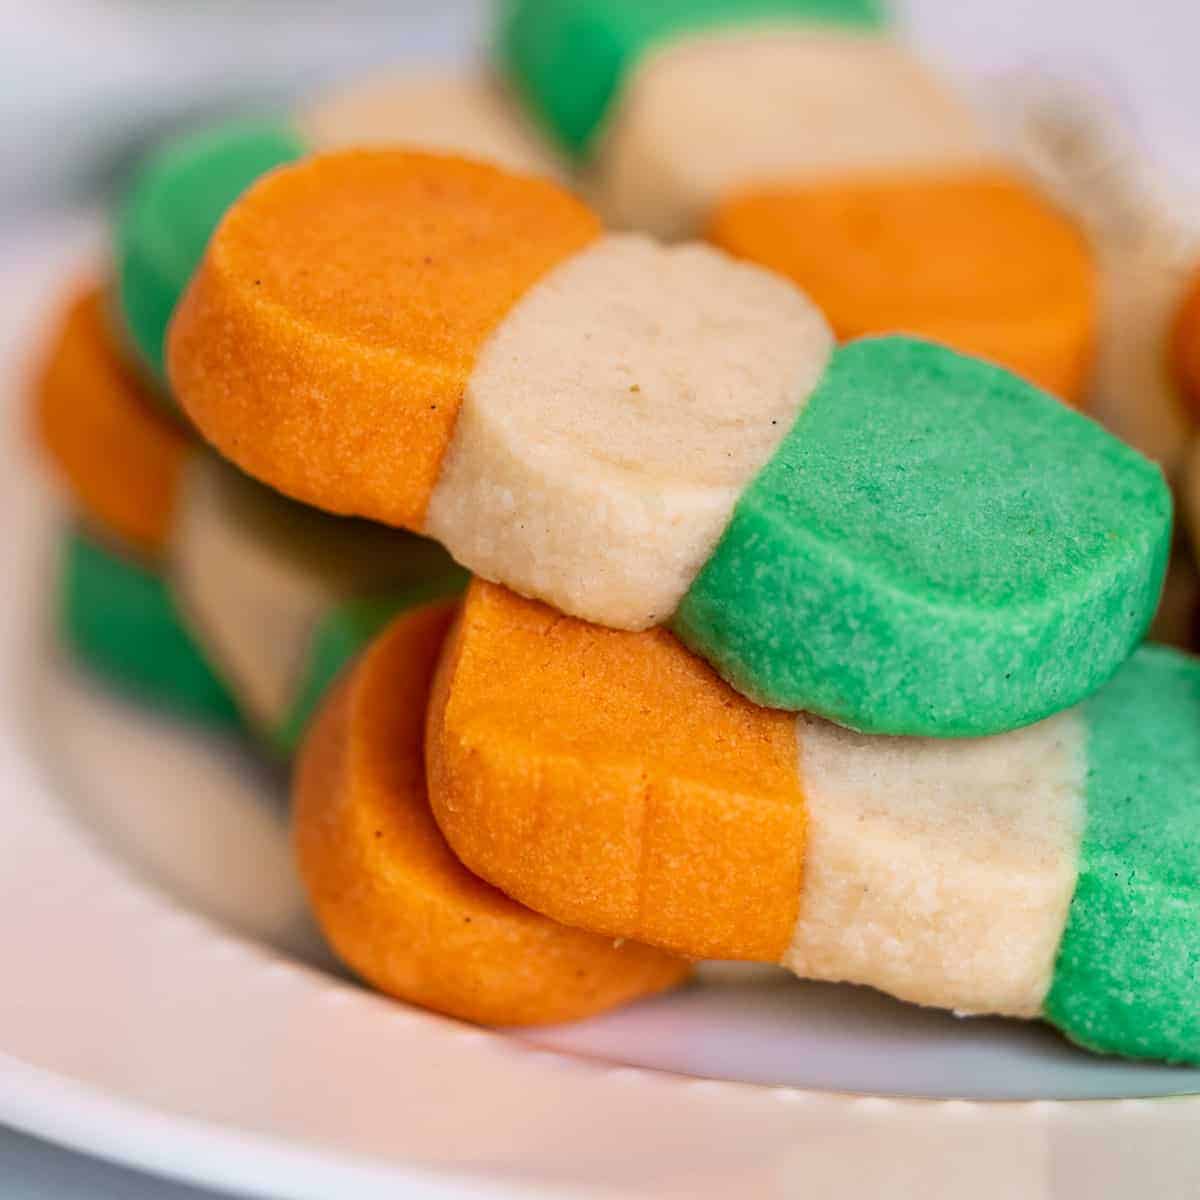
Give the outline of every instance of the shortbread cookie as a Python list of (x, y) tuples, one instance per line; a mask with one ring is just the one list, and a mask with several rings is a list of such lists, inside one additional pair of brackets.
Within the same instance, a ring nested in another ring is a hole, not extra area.
[(1200, 874), (1194, 855), (1200, 781), (1200, 663), (1164, 648), (1141, 648), (1106, 687), (1082, 705), (1026, 729), (986, 739), (877, 738), (749, 704), (664, 632), (626, 633), (586, 625), (488, 584), (474, 583), (441, 661), (426, 728), (430, 801), (441, 830), (465, 866), (538, 911), (598, 933), (638, 939), (689, 956), (782, 962), (804, 976), (869, 984), (911, 1001), (968, 1012), (1045, 1017), (1088, 1047), (1131, 1056), (1200, 1061), (1200, 1021), (1194, 1001)]
[(548, 175), (559, 175), (558, 163), (499, 84), (485, 76), (408, 76), (392, 74), (377, 76), (327, 95), (287, 117), (231, 121), (175, 139), (153, 154), (141, 167), (118, 214), (115, 248), (119, 318), (134, 349), (155, 375), (164, 378), (163, 347), (168, 321), (222, 214), (247, 186), (266, 171), (307, 154), (349, 145), (387, 144), (454, 151), (503, 164), (513, 170)]
[(435, 155), (360, 152), (310, 160), (258, 183), (225, 219), (180, 310), (171, 341), (172, 383), (200, 431), (245, 470), (301, 501), (435, 535), (466, 568), (597, 623), (633, 630), (669, 622), (759, 703), (816, 712), (870, 733), (964, 735), (1012, 729), (1077, 701), (1110, 675), (1144, 632), (1158, 595), (1169, 534), (1170, 499), (1159, 472), (1097, 427), (1003, 370), (906, 337), (861, 340), (830, 354), (829, 330), (805, 296), (777, 277), (700, 246), (665, 247), (636, 235), (600, 236), (593, 215), (554, 185)]
[(323, 710), (302, 752), (295, 784), (294, 837), (300, 868), (319, 923), (338, 955), (369, 983), (397, 997), (455, 1017), (493, 1025), (529, 1025), (584, 1017), (680, 983), (688, 971), (686, 962), (645, 946), (571, 929), (519, 905), (465, 870), (447, 847), (429, 813), (424, 781), (422, 730), (427, 695), (437, 655), (453, 610), (444, 603), (420, 607), (398, 619), (368, 652)]
[(176, 600), (192, 628), (233, 689), (244, 712), (262, 734), (284, 754), (293, 751), (314, 708), (338, 672), (397, 612), (461, 590), (467, 577), (438, 544), (405, 532), (308, 510), (261, 487), (211, 455), (197, 455), (187, 470), (170, 554), (170, 578)]
[(1086, 244), (1074, 225), (993, 151), (970, 109), (909, 52), (880, 30), (873, 4), (643, 2), (639, 0), (526, 0), (509, 5), (498, 34), (500, 63), (539, 117), (581, 163), (589, 192), (608, 223), (671, 238), (705, 235), (729, 252), (781, 272), (811, 294), (843, 340), (866, 333), (914, 333), (993, 360), (1072, 402), (1082, 398), (1091, 365), (1096, 304), (1094, 272)]
[(156, 559), (162, 552), (173, 518), (181, 472), (191, 441), (178, 423), (162, 412), (145, 386), (123, 362), (106, 327), (99, 288), (89, 287), (73, 299), (54, 334), (50, 350), (35, 387), (35, 419), (39, 440), (63, 477), (77, 506), (94, 526), (138, 554)]
[(142, 563), (105, 543), (81, 527), (72, 530), (64, 540), (60, 580), (59, 618), (65, 640), (74, 654), (109, 682), (161, 711), (229, 728), (239, 725), (238, 711), (227, 689), (215, 674), (178, 615), (162, 577)]

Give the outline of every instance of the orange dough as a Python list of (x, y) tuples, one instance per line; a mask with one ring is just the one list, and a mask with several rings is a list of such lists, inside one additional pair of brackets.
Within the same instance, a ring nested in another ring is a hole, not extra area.
[(943, 177), (865, 176), (858, 180), (756, 189), (728, 199), (713, 215), (707, 237), (719, 247), (789, 276), (824, 310), (840, 340), (871, 333), (901, 332), (921, 335), (1002, 364), (1071, 403), (1078, 403), (1087, 385), (1094, 347), (1097, 298), (1094, 265), (1083, 237), (1070, 221), (1028, 186), (1001, 173), (980, 171)]
[(701, 957), (779, 961), (789, 943), (801, 889), (806, 816), (797, 776), (795, 716), (758, 707), (739, 696), (664, 630), (633, 633), (609, 630), (567, 617), (495, 585), (474, 581), (467, 594), (458, 624), (444, 652), (430, 704), (426, 745), (431, 806), (445, 836), (464, 863), (517, 900), (567, 923)]
[(164, 411), (133, 370), (124, 364), (106, 326), (101, 291), (92, 287), (78, 296), (67, 309), (35, 388), (35, 419), (37, 436), (62, 473), (81, 509), (101, 530), (149, 557), (161, 555), (172, 523), (181, 474), (190, 444), (187, 435)]
[(246, 471), (293, 497), (332, 511), (361, 515), (419, 531), (476, 354), (494, 327), (543, 274), (599, 235), (599, 219), (555, 184), (459, 159), (418, 153), (354, 151), (317, 158), (275, 171), (255, 184), (225, 217), (173, 321), (168, 341), (168, 373), (184, 407), (206, 437)]
[(1195, 418), (1200, 419), (1200, 271), (1189, 286), (1175, 326), (1173, 344), (1174, 368), (1184, 396)]
[(682, 980), (689, 969), (684, 961), (631, 942), (615, 946), (612, 940), (566, 927), (520, 906), (465, 870), (449, 850), (432, 819), (426, 799), (422, 745), (425, 706), (436, 659), (454, 608), (441, 602), (404, 614), (376, 641), (321, 713), (302, 751), (295, 782), (294, 840), (300, 868), (319, 922), (337, 953), (358, 973), (383, 991), (442, 1013), (492, 1025), (538, 1024), (583, 1017), (664, 989)]

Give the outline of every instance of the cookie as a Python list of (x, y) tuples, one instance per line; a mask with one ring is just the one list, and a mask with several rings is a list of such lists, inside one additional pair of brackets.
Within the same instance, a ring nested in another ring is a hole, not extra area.
[(524, 908), (465, 870), (446, 845), (430, 815), (425, 788), (422, 743), (425, 704), (437, 654), (452, 614), (451, 604), (421, 606), (397, 619), (371, 648), (323, 709), (301, 754), (294, 789), (294, 842), (301, 873), (321, 928), (342, 961), (372, 985), (398, 998), (465, 1020), (504, 1026), (539, 1024), (587, 1016), (670, 987), (686, 977), (687, 963), (657, 950), (572, 929)]
[(832, 352), (828, 327), (803, 294), (776, 276), (699, 245), (667, 247), (636, 235), (600, 235), (592, 213), (555, 186), (458, 159), (363, 151), (310, 160), (258, 183), (226, 217), (179, 311), (171, 341), (172, 384), (200, 431), (250, 474), (304, 502), (433, 535), (468, 569), (598, 623), (631, 630), (668, 622), (757, 702), (819, 713), (867, 732), (946, 735), (993, 733), (1035, 720), (1083, 697), (1117, 667), (1146, 629), (1160, 588), (1170, 524), (1170, 497), (1157, 471), (1097, 427), (1003, 370), (911, 338), (862, 339)]
[(66, 644), (78, 658), (108, 682), (159, 710), (224, 728), (237, 728), (240, 722), (236, 704), (179, 617), (162, 576), (78, 525), (64, 539), (59, 587), (59, 622)]
[(267, 171), (312, 152), (350, 145), (385, 143), (450, 149), (503, 163), (515, 170), (554, 175), (559, 171), (555, 161), (498, 84), (484, 77), (379, 75), (331, 94), (292, 114), (274, 118), (232, 120), (177, 138), (153, 153), (138, 170), (116, 217), (115, 248), (118, 309), (122, 328), (140, 359), (158, 379), (164, 379), (163, 346), (169, 319), (223, 212), (251, 182)]
[(893, 331), (921, 335), (996, 361), (1069, 401), (1082, 399), (1094, 350), (1095, 278), (1087, 245), (1073, 223), (990, 148), (971, 111), (929, 71), (882, 30), (873, 4), (643, 3), (638, 0), (526, 0), (509, 6), (497, 40), (501, 65), (544, 123), (580, 161), (589, 192), (609, 223), (673, 239), (703, 234), (723, 249), (789, 276), (825, 310), (840, 339)]
[(441, 660), (430, 705), (426, 746), (430, 802), (439, 827), (463, 864), (523, 904), (583, 929), (636, 939), (690, 956), (781, 962), (806, 977), (869, 984), (910, 1001), (973, 1013), (1045, 1018), (1086, 1047), (1137, 1057), (1200, 1061), (1200, 1022), (1193, 1002), (1200, 875), (1194, 853), (1200, 760), (1200, 662), (1154, 646), (1138, 650), (1109, 684), (1085, 703), (1028, 728), (986, 739), (872, 738), (803, 714), (794, 717), (748, 703), (664, 631), (633, 633), (601, 629), (560, 615), (493, 585), (474, 583)]
[(286, 756), (294, 751), (315, 707), (343, 667), (399, 612), (462, 589), (467, 577), (437, 544), (404, 532), (315, 512), (270, 492), (210, 455), (197, 455), (185, 476), (170, 556), (170, 580), (175, 599), (195, 634), (232, 688), (245, 715), (269, 743)]
[(98, 530), (148, 560), (161, 557), (173, 518), (181, 473), (189, 450), (189, 438), (177, 422), (162, 412), (146, 387), (123, 361), (108, 332), (100, 289), (88, 286), (72, 300), (61, 318), (34, 388), (35, 422), (39, 442), (60, 473), (80, 510)]

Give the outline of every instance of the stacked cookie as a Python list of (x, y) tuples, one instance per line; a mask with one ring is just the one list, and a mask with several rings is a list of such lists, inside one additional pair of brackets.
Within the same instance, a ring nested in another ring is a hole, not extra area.
[(394, 135), (467, 150), (527, 169), (553, 170), (553, 162), (496, 86), (483, 77), (374, 78), (317, 101), (291, 120), (239, 121), (199, 131), (167, 144), (141, 164), (116, 215), (111, 282), (72, 299), (57, 328), (37, 385), (37, 423), (41, 442), (69, 486), (83, 523), (66, 539), (61, 590), (66, 638), (90, 665), (162, 708), (228, 725), (245, 724), (272, 748), (290, 754), (330, 679), (398, 610), (462, 588), (465, 576), (438, 546), (421, 538), (307, 511), (255, 485), (204, 451), (166, 384), (162, 347), (166, 326), (214, 227), (231, 201), (262, 172), (315, 146)]
[(89, 283), (71, 298), (58, 320), (36, 385), (35, 418), (38, 437), (66, 485), (79, 517), (63, 541), (58, 612), (65, 639), (79, 657), (107, 678), (158, 707), (221, 725), (236, 723), (236, 710), (229, 693), (178, 616), (162, 574), (190, 445), (189, 436), (120, 354), (110, 328), (101, 289)]
[[(469, 891), (518, 919), (681, 955), (784, 963), (805, 976), (865, 982), (922, 1004), (1049, 1019), (1082, 1044), (1129, 1055), (1195, 1058), (1193, 909), (1200, 893), (1188, 851), (1200, 777), (1200, 668), (1167, 650), (1134, 650), (1155, 608), (1170, 534), (1170, 498), (1159, 471), (1086, 419), (1004, 370), (912, 336), (869, 337), (835, 347), (822, 313), (787, 281), (709, 247), (604, 232), (592, 211), (554, 184), (459, 159), (404, 152), (353, 152), (313, 158), (259, 181), (223, 220), (172, 324), (168, 360), (176, 393), (201, 432), (246, 471), (304, 502), (433, 535), (478, 576), (455, 615), (444, 602), (403, 614), (357, 664), (311, 730), (297, 777), (297, 847), (316, 911), (333, 945), (358, 972), (389, 992), (468, 1018), (506, 1024), (585, 1014), (616, 999), (545, 982), (545, 956), (460, 904)], [(453, 906), (438, 889), (412, 897), (415, 822), (427, 849), (462, 872)], [(626, 962), (611, 968), (626, 997), (656, 987)]]

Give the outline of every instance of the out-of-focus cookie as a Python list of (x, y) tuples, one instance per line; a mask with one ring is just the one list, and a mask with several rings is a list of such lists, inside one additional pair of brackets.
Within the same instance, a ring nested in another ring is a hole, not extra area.
[(201, 643), (232, 688), (247, 719), (284, 755), (293, 752), (317, 704), (344, 666), (398, 613), (462, 589), (467, 576), (436, 543), (401, 531), (315, 512), (268, 491), (211, 455), (197, 455), (185, 475), (170, 557), (170, 581), (175, 598)]

